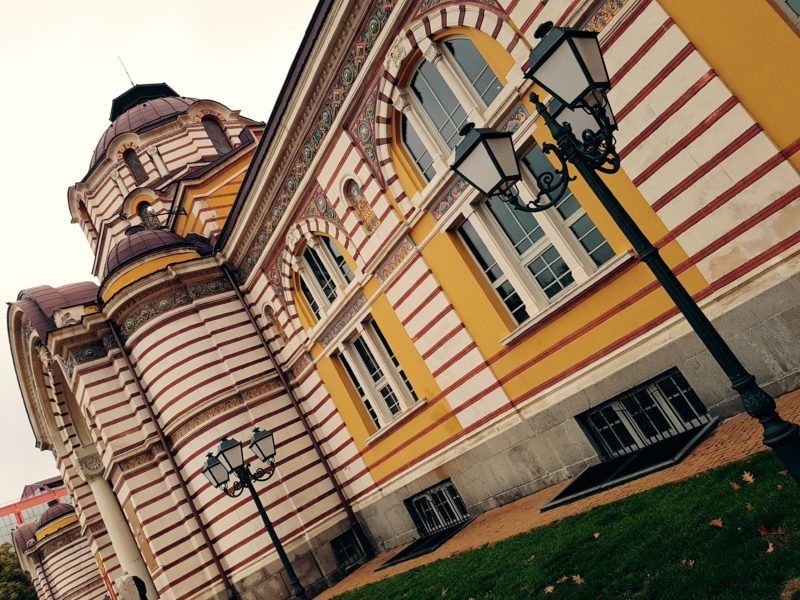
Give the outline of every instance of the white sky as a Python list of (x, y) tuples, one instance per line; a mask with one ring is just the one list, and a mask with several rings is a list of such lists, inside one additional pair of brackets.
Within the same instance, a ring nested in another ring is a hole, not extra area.
[[(226, 0), (132, 0), (125, 2), (106, 0), (30, 0), (23, 2), (0, 1), (0, 176), (5, 227), (2, 237), (2, 268), (0, 272), (0, 300), (13, 302), (21, 289), (46, 284), (55, 286), (91, 279), (91, 251), (79, 226), (70, 224), (66, 188), (85, 176), (94, 147), (107, 126), (111, 100), (130, 87), (116, 56), (121, 55), (135, 83), (167, 82), (182, 96), (214, 99), (256, 120), (267, 121), (317, 0)], [(34, 439), (22, 402), (9, 351), (5, 306), (0, 304), (0, 407), (0, 503), (18, 499), (24, 485), (57, 474), (52, 454), (35, 449)]]

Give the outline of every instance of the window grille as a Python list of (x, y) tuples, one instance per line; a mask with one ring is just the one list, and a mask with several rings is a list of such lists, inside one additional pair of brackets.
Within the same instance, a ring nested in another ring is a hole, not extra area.
[(421, 536), (426, 537), (462, 524), (470, 519), (468, 510), (451, 480), (448, 479), (406, 500), (405, 504)]
[(709, 422), (711, 418), (705, 406), (676, 367), (645, 383), (638, 386), (589, 411), (579, 418), (586, 428), (606, 459), (613, 458), (627, 454), (683, 432), (700, 426)]
[(334, 538), (331, 542), (332, 547), (337, 564), (341, 569), (346, 570), (355, 565), (365, 558), (365, 552), (352, 529)]

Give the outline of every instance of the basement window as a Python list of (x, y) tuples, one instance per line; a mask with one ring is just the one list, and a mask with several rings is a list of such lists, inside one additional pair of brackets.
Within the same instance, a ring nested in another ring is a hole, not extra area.
[(710, 416), (702, 402), (676, 367), (576, 417), (594, 444), (603, 462), (585, 469), (565, 488), (540, 510), (545, 511), (635, 479), (676, 464), (688, 455), (716, 426), (718, 419)]
[(351, 529), (335, 538), (331, 542), (332, 547), (337, 564), (339, 568), (346, 572), (362, 562), (366, 555), (353, 530)]
[(406, 507), (421, 537), (409, 545), (379, 567), (379, 570), (434, 551), (464, 527), (471, 519), (467, 508), (454, 484), (448, 479), (404, 501)]

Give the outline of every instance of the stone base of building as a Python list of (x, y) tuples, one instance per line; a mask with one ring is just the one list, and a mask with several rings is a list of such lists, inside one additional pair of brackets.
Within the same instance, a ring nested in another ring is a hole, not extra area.
[[(417, 468), (413, 481), (404, 480), (394, 489), (389, 489), (381, 499), (363, 508), (359, 514), (379, 552), (407, 543), (420, 536), (403, 501), (440, 482), (450, 478), (473, 516), (574, 476), (587, 466), (599, 462), (598, 452), (575, 417), (580, 414), (676, 366), (704, 403), (711, 416), (726, 418), (743, 411), (743, 407), (724, 374), (682, 318), (675, 318), (664, 326), (611, 356), (600, 360), (587, 370), (496, 424), (464, 441), (462, 446), (433, 459)], [(765, 390), (776, 396), (800, 388), (800, 273), (794, 274), (776, 284), (774, 280), (786, 274), (768, 273), (763, 279), (773, 278), (768, 282), (754, 279), (738, 290), (730, 291), (704, 308), (741, 361), (755, 376)]]

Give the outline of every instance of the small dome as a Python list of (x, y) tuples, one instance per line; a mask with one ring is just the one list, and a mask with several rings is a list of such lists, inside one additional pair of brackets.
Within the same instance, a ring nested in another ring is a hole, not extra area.
[(192, 242), (167, 229), (147, 229), (140, 225), (129, 228), (126, 232), (126, 237), (115, 245), (110, 251), (106, 262), (104, 278), (120, 267), (136, 259), (158, 250), (175, 247), (195, 247)]
[(102, 161), (112, 140), (119, 135), (130, 132), (140, 133), (176, 119), (180, 115), (186, 113), (191, 105), (198, 101), (197, 99), (181, 97), (168, 85), (162, 83), (135, 85), (112, 101), (111, 123), (100, 139), (92, 156), (89, 172)]
[(74, 514), (75, 510), (73, 506), (63, 503), (57, 501), (53, 501), (45, 512), (41, 516), (38, 522), (38, 528), (41, 528), (57, 520), (62, 517), (70, 514)]
[(36, 524), (28, 522), (21, 524), (18, 528), (13, 531), (13, 538), (14, 544), (18, 551), (23, 552), (28, 548), (28, 541), (35, 540), (35, 533), (37, 528)]

